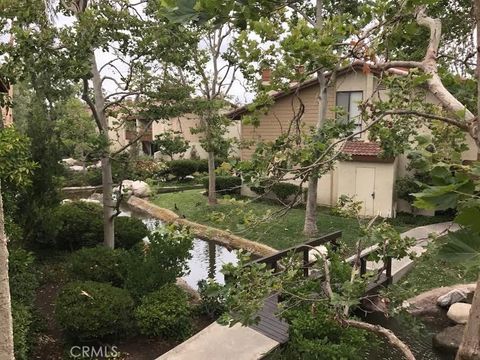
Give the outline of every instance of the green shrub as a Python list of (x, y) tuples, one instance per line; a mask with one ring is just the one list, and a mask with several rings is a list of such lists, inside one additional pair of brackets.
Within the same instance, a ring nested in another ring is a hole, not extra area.
[(148, 336), (162, 336), (168, 338), (174, 338), (180, 340), (184, 339), (190, 335), (192, 328), (190, 307), (188, 301), (188, 297), (185, 292), (174, 284), (169, 284), (146, 296), (142, 299), (141, 303), (135, 310), (135, 316), (141, 333)]
[(291, 196), (298, 194), (301, 196), (302, 192), (302, 189), (297, 185), (289, 183), (279, 182), (281, 183), (277, 183), (272, 186), (272, 191), (280, 200), (285, 201)]
[[(240, 194), (241, 187), (242, 183), (242, 179), (240, 177), (232, 176), (216, 176), (216, 190), (218, 194), (223, 195), (227, 195)], [(208, 190), (209, 181), (207, 176), (202, 181), (204, 188)]]
[(328, 360), (345, 359), (364, 359), (364, 350), (371, 344), (373, 339), (364, 331), (349, 327), (341, 326), (332, 314), (328, 313), (321, 305), (317, 306), (315, 316), (312, 316), (311, 307), (306, 306), (285, 311), (284, 315), (287, 321), (290, 325), (289, 331), (290, 337), (289, 342), (285, 351), (287, 358), (289, 354), (299, 359), (313, 360), (322, 359)]
[(92, 281), (109, 283), (115, 286), (121, 286), (123, 281), (120, 264), (121, 259), (125, 252), (119, 248), (114, 250), (101, 245), (94, 248), (83, 248), (71, 254), (67, 266), (67, 270), (71, 278), (80, 281)]
[(161, 176), (164, 172), (168, 170), (168, 166), (164, 162), (160, 162), (149, 158), (141, 158), (143, 159), (138, 159), (132, 163), (134, 178), (133, 176), (132, 180), (143, 180), (151, 178), (155, 178)]
[(225, 288), (223, 286), (211, 280), (207, 281), (206, 280), (202, 280), (198, 282), (198, 291), (200, 295), (201, 301), (199, 306), (199, 310), (201, 314), (205, 315), (212, 319), (217, 319), (221, 315), (227, 311), (226, 303), (225, 294), (223, 290)]
[(78, 171), (66, 170), (65, 177), (63, 185), (67, 187), (90, 186), (97, 186), (102, 184), (102, 178), (101, 169), (94, 168), (96, 169), (89, 169), (86, 171)]
[(16, 360), (26, 360), (30, 359), (29, 352), (30, 354), (32, 335), (31, 330), (33, 319), (32, 313), (30, 307), (12, 300), (13, 335), (14, 341), (14, 354)]
[(31, 305), (35, 295), (35, 290), (38, 286), (38, 281), (36, 271), (34, 265), (34, 258), (31, 252), (21, 249), (9, 249), (9, 275), (10, 293), (13, 300), (18, 303), (25, 305)]
[(117, 217), (115, 221), (115, 247), (120, 248), (129, 249), (139, 242), (149, 234), (147, 227), (140, 219), (131, 217)]
[(187, 176), (192, 175), (197, 172), (198, 166), (197, 160), (185, 159), (179, 160), (173, 160), (168, 162), (169, 172), (177, 178), (179, 179), (183, 179)]
[(395, 190), (398, 198), (402, 199), (406, 201), (411, 204), (412, 204), (415, 199), (415, 197), (411, 194), (421, 192), (423, 188), (416, 179), (412, 176), (406, 176), (396, 180), (395, 186)]
[(57, 248), (62, 249), (67, 249), (71, 251), (84, 247), (94, 246), (101, 242), (103, 238), (103, 232), (102, 209), (100, 205), (79, 201), (62, 204), (54, 213), (56, 232), (50, 236), (54, 236)]
[(207, 173), (208, 171), (208, 159), (198, 159), (200, 160), (195, 160), (197, 163), (197, 172), (202, 173)]
[(187, 261), (190, 257), (190, 250), (192, 246), (192, 237), (187, 230), (177, 228), (173, 226), (168, 226), (152, 233), (149, 237), (150, 244), (139, 244), (128, 251), (123, 261), (124, 265), (123, 269), (125, 281), (125, 288), (129, 290), (133, 296), (137, 299), (149, 293), (158, 289), (166, 284), (175, 282), (177, 277), (184, 275), (187, 269)]
[(289, 183), (283, 182), (277, 182), (272, 184), (267, 180), (263, 180), (265, 181), (261, 181), (260, 186), (252, 186), (250, 189), (258, 194), (264, 194), (267, 190), (275, 195), (279, 200), (284, 201), (288, 200), (289, 197), (298, 194), (302, 194), (303, 190), (297, 185)]
[(62, 290), (58, 296), (55, 307), (55, 315), (59, 324), (69, 337), (81, 340), (96, 339), (101, 339), (111, 335), (121, 336), (127, 334), (132, 328), (132, 314), (134, 310), (134, 303), (129, 293), (125, 290), (107, 284), (90, 281), (84, 282), (73, 282), (66, 285)]

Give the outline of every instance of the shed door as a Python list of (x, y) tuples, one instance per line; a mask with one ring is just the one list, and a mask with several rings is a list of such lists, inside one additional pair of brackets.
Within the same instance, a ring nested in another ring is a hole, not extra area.
[(375, 168), (365, 167), (357, 167), (356, 171), (355, 191), (357, 200), (363, 202), (362, 207), (360, 211), (360, 215), (367, 216), (374, 216), (375, 186)]

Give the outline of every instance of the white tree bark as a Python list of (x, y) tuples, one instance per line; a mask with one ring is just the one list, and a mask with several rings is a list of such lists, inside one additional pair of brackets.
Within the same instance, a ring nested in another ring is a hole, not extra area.
[(208, 186), (208, 204), (211, 205), (216, 205), (217, 203), (216, 192), (216, 184), (215, 163), (215, 155), (213, 151), (209, 151), (208, 154), (208, 181), (209, 179)]
[[(318, 234), (318, 230), (316, 222), (317, 220), (317, 202), (318, 182), (319, 178), (318, 171), (313, 171), (309, 177), (308, 183), (306, 208), (303, 231), (305, 236), (312, 237)], [(327, 81), (323, 69), (321, 69), (317, 72), (318, 88), (318, 116), (316, 125), (317, 131), (321, 129), (326, 118), (327, 102)], [(323, 0), (316, 0), (316, 19), (315, 25), (317, 29), (321, 29), (323, 24), (323, 19), (322, 15), (323, 7)]]
[[(113, 185), (111, 164), (111, 160), (108, 151), (106, 151), (101, 160), (102, 181), (103, 201), (103, 212), (104, 234), (104, 245), (110, 248), (114, 249), (114, 213), (115, 205), (112, 198), (113, 192)], [(102, 89), (102, 83), (100, 73), (97, 66), (95, 55), (92, 52), (91, 69), (93, 76), (93, 86), (95, 101), (95, 109), (98, 121), (99, 132), (108, 139), (108, 120), (104, 113), (105, 101)]]
[(8, 258), (7, 237), (5, 233), (4, 222), (3, 204), (1, 190), (1, 182), (0, 184), (0, 360), (13, 360), (14, 358), (13, 329), (11, 307), (11, 301), (9, 284), (8, 263)]

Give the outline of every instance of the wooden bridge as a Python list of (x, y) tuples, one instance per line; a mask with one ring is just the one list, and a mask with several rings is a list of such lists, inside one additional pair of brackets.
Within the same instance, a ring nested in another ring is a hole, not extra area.
[[(310, 277), (310, 270), (316, 262), (310, 259), (310, 251), (315, 251), (314, 248), (323, 245), (330, 244), (335, 249), (338, 245), (338, 239), (341, 238), (342, 232), (336, 231), (300, 245), (289, 248), (272, 255), (255, 260), (250, 264), (257, 263), (265, 263), (269, 269), (273, 269), (275, 274), (282, 271), (279, 262), (285, 258), (290, 258), (298, 253), (302, 258), (303, 277)], [(266, 299), (263, 307), (258, 314), (260, 321), (255, 325), (249, 327), (276, 341), (282, 344), (288, 341), (288, 324), (277, 316), (278, 306), (278, 295), (273, 294)], [(368, 293), (375, 291), (378, 287), (388, 285), (392, 283), (392, 263), (391, 258), (387, 258), (385, 264), (375, 267), (380, 270), (378, 275), (374, 281), (368, 284), (366, 291)], [(371, 248), (370, 251), (363, 251), (360, 255), (359, 261), (360, 277), (367, 273), (367, 268), (368, 257), (371, 252)], [(346, 259), (353, 263), (357, 257)]]

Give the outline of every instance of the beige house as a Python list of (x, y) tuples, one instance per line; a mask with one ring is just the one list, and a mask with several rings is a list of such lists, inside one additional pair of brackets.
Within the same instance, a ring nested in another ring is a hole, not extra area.
[[(141, 154), (153, 156), (156, 151), (153, 142), (156, 136), (168, 130), (180, 132), (189, 143), (189, 148), (185, 154), (181, 155), (184, 158), (190, 158), (193, 150), (201, 158), (207, 158), (207, 154), (201, 145), (201, 140), (202, 134), (192, 134), (191, 129), (198, 127), (200, 120), (195, 114), (185, 114), (184, 116), (172, 118), (167, 121), (163, 121), (153, 122), (149, 130), (145, 131), (144, 130), (148, 123), (139, 119), (133, 119), (120, 123), (113, 117), (109, 117), (109, 137), (112, 143), (113, 149), (118, 149), (124, 146), (130, 141), (136, 138), (140, 134), (144, 133), (139, 142), (138, 149)], [(240, 139), (241, 131), (240, 121), (232, 121), (232, 123), (227, 129), (226, 137)], [(239, 150), (235, 147), (231, 156), (240, 156)]]
[[(346, 143), (343, 152), (352, 156), (350, 161), (338, 161), (335, 169), (322, 177), (318, 185), (318, 204), (328, 206), (335, 205), (339, 197), (343, 194), (354, 197), (363, 203), (362, 215), (369, 216), (379, 215), (385, 217), (395, 217), (397, 211), (409, 211), (408, 203), (396, 199), (395, 192), (395, 183), (397, 179), (406, 175), (406, 157), (402, 155), (396, 158), (386, 159), (380, 157), (381, 149), (378, 143), (368, 141), (368, 134), (364, 133), (356, 139)], [(297, 92), (305, 106), (305, 111), (302, 118), (303, 122), (306, 126), (315, 126), (318, 115), (318, 84), (316, 78), (297, 85), (291, 86), (290, 90), (273, 94), (274, 103), (266, 114), (261, 117), (259, 126), (243, 125), (241, 129), (242, 139), (252, 141), (256, 143), (275, 140), (282, 132), (287, 130), (294, 113), (295, 103), (293, 92)], [(354, 121), (359, 112), (357, 104), (373, 95), (379, 84), (378, 78), (373, 70), (366, 73), (362, 72), (362, 66), (354, 64), (339, 71), (336, 78), (335, 84), (327, 89), (327, 96), (328, 108), (327, 118), (335, 118), (334, 109), (339, 106), (346, 110), (348, 118)], [(467, 141), (470, 149), (462, 155), (464, 160), (477, 160), (477, 149), (472, 138), (468, 136)], [(232, 119), (240, 119), (248, 111), (246, 106), (229, 113)], [(254, 151), (255, 146), (248, 149), (241, 149), (241, 159), (249, 159)], [(427, 92), (425, 101), (435, 104), (440, 104), (433, 94)], [(395, 69), (391, 72), (400, 76), (403, 70)], [(385, 96), (387, 90), (383, 89), (378, 96)], [(357, 128), (361, 128), (362, 124), (358, 122)], [(246, 196), (249, 190), (245, 189)]]

